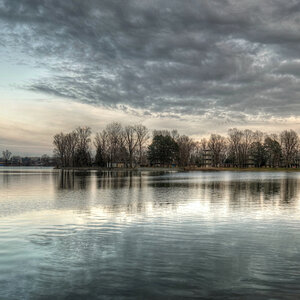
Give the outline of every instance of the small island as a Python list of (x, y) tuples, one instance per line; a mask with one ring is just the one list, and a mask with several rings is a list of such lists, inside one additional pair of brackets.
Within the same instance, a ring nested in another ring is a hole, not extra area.
[(107, 125), (106, 128), (92, 136), (92, 130), (88, 127), (79, 127), (72, 132), (55, 134), (53, 143), (56, 168), (68, 170), (129, 170), (166, 170), (189, 171), (193, 170), (216, 171), (298, 171), (300, 166), (300, 144), (298, 134), (292, 130), (285, 130), (278, 134), (267, 134), (260, 131), (230, 129), (227, 135), (212, 134), (199, 140), (185, 135), (180, 135), (177, 130), (155, 130), (151, 133), (147, 127), (141, 124), (124, 126), (120, 123), (114, 122)]

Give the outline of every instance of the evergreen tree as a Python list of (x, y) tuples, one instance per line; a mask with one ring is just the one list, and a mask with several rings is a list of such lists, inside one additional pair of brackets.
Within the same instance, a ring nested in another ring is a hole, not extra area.
[(178, 145), (171, 136), (167, 135), (166, 136), (160, 135), (155, 135), (151, 144), (148, 148), (148, 158), (151, 165), (158, 163), (163, 165), (168, 164), (174, 163), (177, 160), (179, 148)]

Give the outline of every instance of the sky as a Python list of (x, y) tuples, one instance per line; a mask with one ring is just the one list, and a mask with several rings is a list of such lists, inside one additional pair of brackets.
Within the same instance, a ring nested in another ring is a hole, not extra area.
[(176, 129), (197, 139), (212, 133), (226, 134), (229, 128), (246, 128), (272, 132), (290, 129), (300, 132), (300, 2), (296, 0), (213, 0), (118, 0), (0, 0), (0, 150), (8, 149), (15, 154), (30, 155), (52, 154), (52, 136), (60, 131), (67, 132), (79, 126), (90, 126), (94, 132), (101, 130), (110, 122), (118, 121), (124, 124), (142, 123), (151, 129)]

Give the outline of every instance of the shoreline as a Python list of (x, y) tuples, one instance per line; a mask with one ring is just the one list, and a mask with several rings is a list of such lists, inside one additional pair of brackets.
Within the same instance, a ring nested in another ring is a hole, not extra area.
[(213, 167), (176, 167), (172, 168), (162, 167), (150, 167), (128, 168), (112, 168), (90, 167), (72, 167), (56, 168), (55, 166), (54, 170), (71, 171), (88, 171), (111, 172), (121, 172), (134, 171), (141, 172), (145, 171), (164, 172), (191, 172), (195, 171), (212, 172), (216, 172), (214, 171), (221, 172), (227, 171), (240, 172), (300, 172), (300, 168), (248, 168), (226, 167), (219, 167), (221, 168)]
[(53, 168), (56, 170), (71, 171), (91, 171), (110, 172), (117, 172), (136, 171), (140, 172), (145, 171), (185, 171), (184, 168), (175, 167), (173, 168), (169, 168), (157, 167), (153, 168), (149, 167), (131, 168), (111, 168), (91, 167), (72, 167), (56, 168), (57, 167)]

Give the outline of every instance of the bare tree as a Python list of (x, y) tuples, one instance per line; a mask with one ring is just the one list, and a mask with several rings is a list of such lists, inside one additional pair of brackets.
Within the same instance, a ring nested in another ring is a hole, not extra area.
[(229, 137), (229, 145), (230, 153), (229, 157), (232, 161), (235, 166), (242, 167), (246, 167), (248, 164), (249, 157), (252, 143), (253, 143), (255, 139), (255, 135), (253, 131), (247, 129), (243, 131), (233, 128), (234, 129), (230, 129), (228, 133)]
[(140, 124), (136, 125), (135, 126), (135, 130), (137, 135), (138, 145), (138, 157), (139, 165), (143, 164), (142, 163), (142, 160), (143, 148), (149, 139), (150, 138), (149, 134), (149, 130), (143, 125)]
[(253, 142), (258, 142), (262, 144), (264, 141), (265, 133), (262, 132), (257, 130), (258, 131), (253, 132)]
[(54, 154), (57, 159), (57, 164), (61, 166), (61, 167), (65, 167), (67, 163), (66, 160), (66, 147), (65, 136), (62, 132), (60, 133), (55, 135), (54, 138), (53, 142), (54, 146)]
[(133, 166), (133, 158), (134, 152), (138, 144), (138, 138), (137, 133), (134, 126), (126, 126), (124, 129), (124, 144), (126, 149), (129, 156), (129, 165), (131, 169)]
[(208, 140), (206, 138), (202, 138), (199, 143), (199, 147), (201, 151), (202, 149), (202, 151), (208, 149)]
[(246, 167), (247, 165), (250, 152), (251, 146), (254, 141), (254, 135), (253, 131), (247, 129), (242, 132), (242, 138), (239, 150), (240, 166), (242, 167)]
[(67, 167), (74, 166), (75, 164), (75, 155), (77, 155), (77, 161), (79, 158), (78, 159), (79, 141), (79, 136), (77, 131), (78, 129), (77, 130), (66, 134), (62, 133), (54, 135), (53, 145), (54, 143), (54, 154), (58, 161), (58, 165), (62, 167)]
[(230, 155), (230, 159), (234, 165), (235, 166), (240, 166), (240, 149), (242, 140), (243, 132), (235, 128), (228, 130), (229, 139)]
[(91, 137), (91, 128), (89, 127), (78, 127), (75, 132), (77, 134), (78, 142), (78, 148), (81, 149), (89, 150), (91, 140), (90, 135)]
[(183, 135), (177, 137), (176, 141), (178, 145), (178, 164), (181, 166), (188, 166), (190, 163), (193, 151), (196, 146), (194, 141), (192, 139), (185, 135)]
[(94, 141), (94, 145), (96, 149), (96, 153), (95, 162), (96, 164), (103, 167), (106, 166), (109, 160), (109, 147), (108, 134), (106, 130), (103, 130), (99, 133), (97, 133)]
[(299, 148), (299, 138), (296, 132), (292, 130), (286, 130), (282, 132), (281, 131), (280, 138), (281, 144), (283, 157), (284, 161), (286, 167), (291, 167), (295, 160), (297, 152)]
[(267, 153), (266, 148), (264, 144), (264, 133), (260, 131), (254, 131), (256, 132), (252, 132), (252, 134), (250, 146), (248, 150), (247, 149), (248, 154), (246, 154), (249, 159), (251, 158), (251, 164), (255, 166), (256, 167), (261, 167), (266, 165), (267, 161)]
[(108, 141), (109, 152), (109, 156), (110, 166), (112, 166), (112, 163), (122, 159), (124, 159), (123, 151), (124, 145), (124, 134), (123, 129), (121, 124), (117, 122), (113, 122), (113, 123), (108, 124), (106, 128)]
[(265, 137), (264, 146), (266, 150), (267, 160), (267, 164), (271, 167), (276, 167), (280, 166), (281, 159), (282, 155), (282, 151), (280, 143), (280, 139), (277, 134), (272, 134)]
[(170, 136), (174, 139), (173, 140), (177, 142), (177, 141), (180, 137), (180, 135), (176, 129), (174, 129), (170, 132)]
[(2, 152), (3, 158), (6, 165), (10, 159), (12, 154), (9, 150), (6, 150)]
[(212, 165), (213, 167), (217, 167), (221, 165), (223, 163), (225, 156), (226, 146), (226, 139), (220, 135), (212, 134), (208, 142), (208, 147), (211, 151), (212, 159)]
[(66, 159), (68, 166), (74, 166), (75, 164), (75, 157), (76, 151), (79, 141), (78, 133), (75, 131), (72, 132), (65, 135), (66, 153)]
[(198, 165), (202, 164), (200, 162), (201, 158), (200, 143), (199, 141), (194, 141), (194, 146), (191, 152), (190, 161), (190, 165)]
[(205, 154), (208, 149), (208, 142), (206, 138), (202, 138), (199, 142), (196, 142), (194, 154), (194, 159), (195, 163), (199, 166), (201, 166), (205, 165)]
[(77, 144), (76, 149), (75, 158), (74, 158), (76, 166), (82, 167), (85, 166), (89, 166), (91, 163), (91, 155), (90, 151), (91, 137), (90, 139), (91, 133), (91, 129), (88, 127), (78, 127), (75, 132), (77, 136)]

